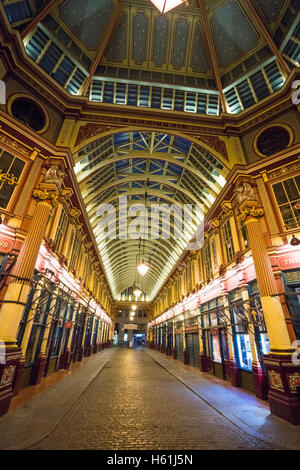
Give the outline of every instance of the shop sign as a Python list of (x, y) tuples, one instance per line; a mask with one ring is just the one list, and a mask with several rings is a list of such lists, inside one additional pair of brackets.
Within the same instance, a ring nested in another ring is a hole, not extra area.
[(196, 325), (194, 326), (186, 326), (185, 329), (186, 332), (198, 332), (198, 326)]
[(64, 328), (68, 328), (69, 329), (73, 327), (73, 322), (71, 321), (66, 321), (64, 324)]
[(131, 330), (137, 330), (137, 324), (124, 324), (124, 329)]
[(296, 282), (300, 282), (300, 270), (296, 271), (290, 272), (286, 272), (285, 275), (286, 281), (287, 283)]
[(299, 253), (293, 254), (287, 254), (279, 257), (279, 266), (282, 270), (289, 269), (295, 267), (300, 267), (300, 251)]
[(12, 250), (14, 243), (14, 241), (10, 239), (3, 236), (0, 236), (0, 252), (8, 252)]

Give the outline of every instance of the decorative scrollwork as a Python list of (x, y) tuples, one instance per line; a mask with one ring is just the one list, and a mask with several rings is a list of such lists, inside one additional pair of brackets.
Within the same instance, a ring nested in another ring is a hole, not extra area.
[(246, 207), (240, 211), (238, 218), (243, 222), (249, 217), (257, 218), (261, 218), (264, 214), (264, 210), (261, 208), (251, 207)]
[(10, 185), (17, 184), (18, 182), (18, 178), (12, 174), (6, 173), (2, 173), (2, 170), (0, 170), (0, 181), (4, 182), (5, 181)]

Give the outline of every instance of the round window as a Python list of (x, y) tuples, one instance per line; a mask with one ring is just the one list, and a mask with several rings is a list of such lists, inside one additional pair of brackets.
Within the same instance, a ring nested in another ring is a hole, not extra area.
[(279, 126), (274, 126), (264, 130), (257, 139), (256, 145), (259, 152), (261, 154), (264, 156), (269, 156), (277, 153), (285, 149), (290, 145), (291, 141), (291, 135), (285, 127)]
[(11, 106), (11, 111), (12, 115), (27, 126), (36, 131), (41, 131), (45, 127), (46, 123), (46, 117), (44, 112), (40, 106), (32, 100), (28, 98), (21, 97), (14, 100)]

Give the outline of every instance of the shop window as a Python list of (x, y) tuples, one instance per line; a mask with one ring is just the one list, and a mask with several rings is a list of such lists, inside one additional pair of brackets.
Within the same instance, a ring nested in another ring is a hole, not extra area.
[(232, 325), (235, 343), (236, 354), (238, 362), (240, 368), (251, 371), (252, 369), (252, 354), (249, 335), (248, 332), (248, 323), (247, 312), (244, 306), (244, 302), (241, 298), (241, 292), (238, 290), (230, 293), (230, 309)]
[(252, 369), (252, 355), (249, 335), (240, 333), (236, 335), (237, 348), (238, 352), (238, 360), (240, 368), (243, 369), (251, 371)]
[(260, 296), (258, 290), (257, 282), (255, 281), (249, 284), (249, 290), (250, 310), (251, 318), (254, 326), (256, 346), (261, 363), (263, 365), (262, 359), (263, 355), (268, 353), (270, 349), (269, 339), (267, 333), (261, 301)]
[(212, 268), (211, 259), (210, 246), (208, 242), (207, 244), (203, 249), (203, 262), (207, 279), (211, 279), (212, 277)]
[(24, 124), (28, 127), (38, 132), (42, 130), (46, 125), (46, 117), (44, 112), (41, 107), (37, 103), (30, 99), (25, 97), (21, 97), (15, 99), (12, 103), (11, 108), (11, 112), (13, 116)]
[(297, 340), (300, 340), (300, 271), (288, 271), (284, 273), (286, 297), (287, 302), (291, 316), (292, 321)]
[(229, 262), (233, 259), (234, 255), (234, 248), (232, 234), (230, 223), (230, 220), (228, 219), (223, 226), (222, 229), (223, 242), (226, 250), (226, 254), (227, 262)]
[(300, 175), (293, 177), (281, 182), (277, 183), (273, 185), (273, 189), (277, 203), (279, 207), (285, 228), (288, 230), (300, 227)]
[(56, 249), (59, 251), (62, 240), (65, 234), (68, 221), (68, 217), (64, 209), (63, 209), (59, 220), (56, 232), (54, 241)]
[(220, 346), (219, 333), (217, 329), (216, 330), (212, 330), (211, 335), (212, 354), (212, 358), (214, 362), (222, 363), (222, 359)]
[(225, 356), (223, 348), (221, 344), (220, 327), (221, 323), (221, 318), (220, 318), (223, 307), (222, 301), (217, 298), (206, 303), (201, 306), (201, 320), (203, 332), (203, 338), (205, 354), (211, 357), (214, 362), (222, 363), (222, 357)]
[[(31, 365), (37, 361), (41, 346), (47, 321), (48, 316), (51, 309), (52, 295), (47, 289), (42, 289), (38, 294), (38, 299), (35, 306), (33, 323), (30, 336), (28, 343), (26, 352), (25, 357), (25, 361), (26, 365)], [(31, 299), (29, 299), (29, 303), (25, 310), (23, 319), (20, 325), (20, 329), (18, 337), (18, 344), (21, 345), (26, 326), (30, 312), (32, 312), (30, 309), (32, 305), (33, 293)], [(29, 310), (26, 317), (26, 312), (27, 308)]]
[(22, 172), (25, 166), (25, 162), (0, 148), (0, 207), (6, 209), (10, 201), (16, 187), (19, 183)]

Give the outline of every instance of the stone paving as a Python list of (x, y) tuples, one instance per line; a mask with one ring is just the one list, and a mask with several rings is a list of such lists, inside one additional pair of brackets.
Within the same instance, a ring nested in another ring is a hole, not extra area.
[(168, 449), (231, 449), (235, 450), (246, 449), (273, 449), (274, 445), (252, 436), (237, 427), (211, 407), (163, 368), (142, 350), (137, 350), (118, 348), (105, 366), (77, 402), (47, 437), (29, 448), (32, 449), (108, 449), (113, 450)]

